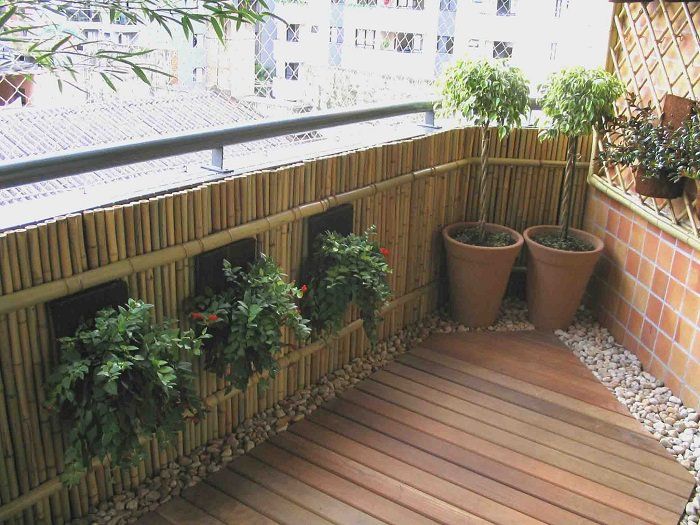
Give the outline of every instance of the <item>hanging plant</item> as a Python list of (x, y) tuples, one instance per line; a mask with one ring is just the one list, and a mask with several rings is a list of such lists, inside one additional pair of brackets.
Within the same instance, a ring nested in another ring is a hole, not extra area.
[[(190, 314), (200, 333), (207, 332), (212, 336), (205, 344), (204, 353), (205, 367), (239, 389), (244, 391), (254, 373), (268, 373), (273, 378), (278, 370), (277, 358), (282, 346), (281, 327), (289, 327), (300, 341), (307, 339), (310, 333), (307, 320), (302, 318), (295, 301), (302, 297), (302, 291), (293, 285), (285, 282), (282, 271), (271, 258), (263, 255), (246, 271), (225, 261), (223, 271), (230, 287), (220, 293), (210, 293), (193, 299), (195, 311)], [(265, 386), (265, 380), (261, 378), (261, 384)]]
[(336, 332), (341, 328), (345, 313), (351, 303), (358, 307), (365, 331), (372, 343), (376, 342), (381, 308), (392, 294), (386, 277), (391, 271), (386, 259), (390, 252), (385, 248), (381, 248), (373, 239), (376, 229), (372, 227), (363, 234), (343, 236), (332, 232), (325, 233), (318, 239), (311, 261), (313, 275), (308, 284), (308, 291), (304, 296), (302, 302), (302, 311), (311, 321), (312, 327), (323, 336)]
[(117, 309), (106, 309), (99, 312), (92, 323), (80, 325), (74, 336), (60, 339), (60, 363), (49, 381), (48, 409), (57, 412), (67, 431), (67, 446), (65, 452), (65, 470), (61, 478), (69, 485), (77, 483), (94, 457), (101, 459), (109, 457), (114, 464), (134, 465), (143, 458), (141, 441), (156, 434), (161, 444), (167, 444), (174, 433), (183, 427), (183, 418), (199, 418), (202, 413), (201, 401), (194, 391), (191, 364), (182, 360), (182, 356), (198, 355), (206, 333), (196, 336), (192, 330), (181, 332), (170, 322), (152, 325), (152, 305), (129, 298), (128, 304)]
[[(607, 165), (618, 164), (631, 167), (636, 177), (638, 193), (653, 196), (660, 192), (667, 196), (680, 194), (679, 189), (673, 189), (673, 181), (679, 179), (687, 160), (680, 143), (681, 130), (673, 130), (661, 123), (652, 106), (641, 106), (630, 96), (628, 103), (630, 114), (621, 116), (608, 122), (605, 128), (605, 133), (599, 158)], [(648, 186), (651, 193), (643, 191)]]

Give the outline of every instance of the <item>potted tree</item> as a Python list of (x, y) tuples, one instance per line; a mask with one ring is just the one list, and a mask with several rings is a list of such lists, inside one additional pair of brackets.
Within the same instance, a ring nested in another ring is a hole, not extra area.
[(539, 329), (563, 329), (569, 325), (579, 305), (589, 279), (603, 248), (603, 242), (592, 234), (570, 227), (572, 204), (571, 197), (575, 173), (578, 139), (595, 128), (600, 129), (614, 116), (614, 103), (624, 92), (624, 87), (614, 76), (600, 69), (589, 70), (577, 67), (554, 73), (542, 88), (541, 106), (545, 116), (544, 125), (539, 135), (542, 140), (556, 138), (560, 133), (568, 138), (567, 159), (560, 203), (560, 226), (536, 226), (526, 229), (523, 235), (527, 246), (527, 298), (530, 320)]
[(460, 60), (446, 71), (441, 83), (441, 113), (455, 116), (481, 129), (481, 167), (479, 181), (479, 222), (461, 222), (447, 226), (443, 231), (444, 242), (446, 246), (451, 307), (454, 318), (465, 325), (474, 327), (490, 325), (496, 320), (513, 264), (523, 245), (522, 236), (512, 229), (487, 222), (489, 182), (488, 151), (494, 128), (501, 140), (514, 127), (519, 125), (529, 109), (529, 90), (528, 83), (521, 71), (502, 62), (474, 61)]
[(651, 106), (639, 106), (632, 97), (629, 101), (630, 115), (610, 120), (605, 127), (605, 136), (599, 158), (609, 166), (616, 164), (630, 167), (634, 175), (636, 192), (640, 195), (657, 198), (672, 199), (681, 196), (683, 191), (683, 183), (679, 176), (684, 160), (679, 148), (681, 145), (679, 141), (681, 130), (673, 129), (662, 124), (656, 116)]

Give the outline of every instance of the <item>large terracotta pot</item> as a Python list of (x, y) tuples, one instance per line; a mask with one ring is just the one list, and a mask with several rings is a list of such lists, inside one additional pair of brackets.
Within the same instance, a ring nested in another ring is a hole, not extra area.
[(571, 228), (569, 230), (570, 234), (591, 244), (595, 249), (585, 252), (573, 252), (546, 247), (534, 241), (533, 237), (560, 231), (559, 226), (534, 226), (525, 230), (523, 234), (527, 248), (527, 282), (526, 289), (529, 317), (537, 329), (551, 330), (568, 328), (580, 303), (591, 275), (603, 249), (603, 242), (595, 236), (586, 232)]
[(637, 194), (648, 197), (668, 199), (672, 199), (680, 197), (683, 193), (684, 184), (682, 180), (677, 182), (673, 182), (667, 179), (649, 178), (643, 176), (644, 172), (641, 168), (635, 167), (633, 170), (635, 181), (635, 190)]
[(447, 253), (448, 276), (450, 285), (450, 301), (453, 318), (464, 325), (472, 327), (489, 326), (496, 320), (514, 262), (523, 246), (523, 238), (518, 232), (503, 226), (492, 224), (485, 225), (488, 231), (509, 233), (516, 242), (508, 247), (486, 247), (464, 244), (453, 239), (451, 235), (461, 228), (475, 226), (476, 222), (464, 222), (451, 225), (442, 230)]

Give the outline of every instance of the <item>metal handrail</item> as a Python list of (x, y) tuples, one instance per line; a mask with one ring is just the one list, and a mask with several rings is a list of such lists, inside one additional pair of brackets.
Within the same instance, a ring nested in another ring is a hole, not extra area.
[(135, 140), (95, 147), (89, 147), (0, 163), (0, 189), (135, 163), (212, 149), (213, 164), (220, 164), (222, 150), (224, 146), (271, 138), (296, 133), (301, 133), (338, 126), (416, 113), (426, 113), (428, 123), (435, 103), (433, 99), (405, 103), (372, 105), (346, 110), (332, 110), (280, 119), (270, 119), (240, 124), (179, 133), (145, 140)]

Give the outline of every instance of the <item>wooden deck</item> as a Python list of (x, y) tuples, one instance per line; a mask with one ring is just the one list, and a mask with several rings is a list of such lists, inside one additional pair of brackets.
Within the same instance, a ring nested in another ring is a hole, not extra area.
[(658, 444), (568, 350), (551, 336), (533, 332), (437, 335), (318, 410), (313, 415), (242, 457), (139, 521), (144, 524), (323, 524), (430, 523), (566, 524), (599, 523), (625, 525), (648, 523), (676, 525), (693, 487), (693, 478)]

